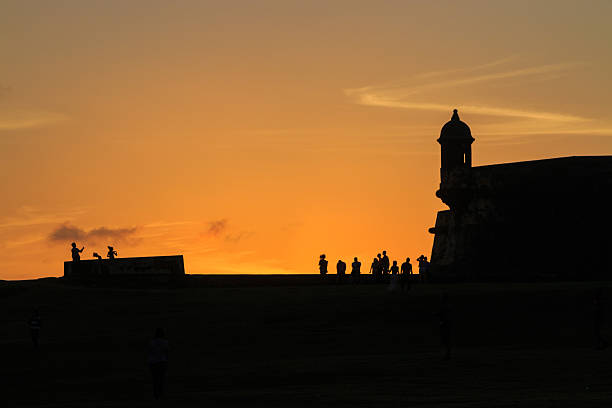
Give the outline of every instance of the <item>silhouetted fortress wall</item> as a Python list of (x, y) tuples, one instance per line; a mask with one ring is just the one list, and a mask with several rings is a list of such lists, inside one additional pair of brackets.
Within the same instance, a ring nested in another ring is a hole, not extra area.
[(579, 156), (520, 162), (475, 167), (471, 167), (471, 144), (474, 140), (468, 126), (460, 121), (455, 110), (452, 120), (443, 127), (439, 140), (442, 150), (441, 181), (437, 195), (450, 209), (438, 213), (435, 226), (429, 230), (435, 234), (428, 279), (433, 281), (565, 279), (612, 279), (612, 263), (610, 253), (612, 246), (612, 212), (610, 208), (612, 197), (612, 156)]
[(609, 279), (612, 275), (609, 250), (612, 246), (612, 214), (609, 209), (612, 196), (612, 157), (569, 157), (562, 158), (459, 169), (451, 173), (447, 182), (442, 184), (437, 194), (451, 209), (438, 213), (436, 224), (432, 230), (435, 234), (432, 256), (431, 274), (433, 279), (443, 280), (548, 279)]
[(149, 276), (168, 276), (177, 277), (185, 275), (184, 263), (182, 254), (173, 256), (141, 257), (127, 258), (84, 260), (76, 262), (68, 261), (64, 263), (64, 277), (71, 278), (76, 278), (127, 276), (135, 277), (140, 276), (144, 277)]

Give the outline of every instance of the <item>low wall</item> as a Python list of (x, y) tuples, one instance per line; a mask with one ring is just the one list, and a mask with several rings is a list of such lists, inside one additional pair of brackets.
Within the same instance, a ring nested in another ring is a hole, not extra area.
[(143, 257), (92, 260), (70, 261), (64, 262), (64, 276), (69, 278), (78, 277), (111, 276), (141, 276), (162, 275), (181, 276), (185, 275), (184, 263), (182, 254), (173, 256)]

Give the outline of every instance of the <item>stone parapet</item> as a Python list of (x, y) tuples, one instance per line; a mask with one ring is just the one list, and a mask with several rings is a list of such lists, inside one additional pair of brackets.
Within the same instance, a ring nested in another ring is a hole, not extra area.
[(181, 276), (185, 275), (184, 261), (182, 255), (176, 255), (172, 256), (141, 257), (91, 260), (70, 261), (64, 262), (64, 277), (69, 278), (99, 277), (108, 276), (152, 276), (156, 275), (177, 276)]

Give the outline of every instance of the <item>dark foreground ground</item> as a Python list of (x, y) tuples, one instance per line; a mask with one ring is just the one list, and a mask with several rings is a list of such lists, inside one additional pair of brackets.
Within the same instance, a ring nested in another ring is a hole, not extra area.
[[(319, 284), (309, 279), (268, 278), (256, 284), (246, 276), (227, 287), (215, 284), (179, 289), (120, 289), (88, 288), (66, 285), (58, 280), (0, 283), (0, 406), (75, 407), (147, 407), (151, 406), (274, 407), (330, 406), (337, 407), (603, 407), (612, 404), (612, 350), (593, 350), (592, 325), (592, 296), (596, 288), (603, 286), (606, 303), (612, 303), (612, 290), (607, 283), (573, 283), (417, 285), (408, 293), (388, 293), (386, 285), (347, 285)], [(166, 401), (153, 402), (145, 349), (155, 327), (165, 327), (171, 348)], [(434, 314), (442, 293), (448, 292), (453, 314), (453, 357), (443, 362)], [(33, 350), (26, 322), (35, 306), (40, 308), (43, 325), (40, 350)], [(612, 314), (607, 313), (604, 333), (612, 339), (608, 321)]]

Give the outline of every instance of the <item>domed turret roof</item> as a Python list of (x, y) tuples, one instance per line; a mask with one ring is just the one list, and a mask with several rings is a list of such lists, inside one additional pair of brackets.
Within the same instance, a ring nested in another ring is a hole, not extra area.
[(473, 142), (474, 140), (471, 134), (471, 131), (468, 125), (459, 119), (459, 117), (457, 109), (454, 109), (452, 117), (450, 121), (449, 121), (442, 127), (438, 141), (438, 142), (447, 141), (466, 141)]

